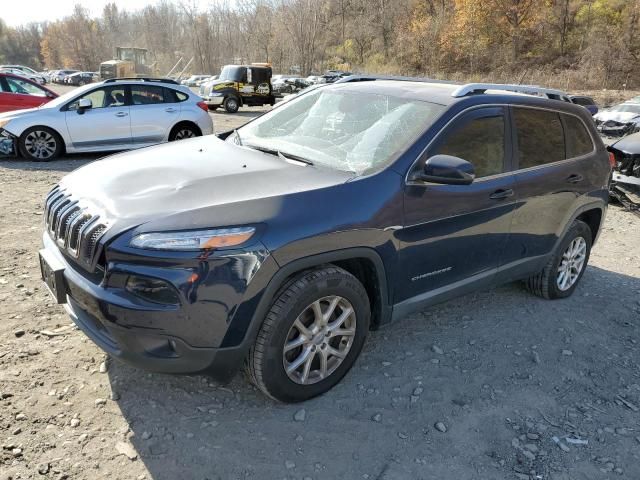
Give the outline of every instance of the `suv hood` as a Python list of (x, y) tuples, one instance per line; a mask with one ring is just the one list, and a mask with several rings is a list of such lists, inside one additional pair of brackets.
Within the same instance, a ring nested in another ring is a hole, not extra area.
[[(331, 169), (290, 163), (278, 157), (223, 141), (214, 136), (206, 136), (115, 155), (94, 162), (76, 170), (62, 179), (60, 186), (81, 202), (88, 204), (111, 225), (119, 224), (122, 230), (126, 227), (163, 219), (173, 215), (220, 206), (232, 206), (234, 210), (243, 202), (256, 201), (261, 204), (267, 199), (340, 184), (349, 180), (354, 174)], [(217, 226), (215, 218), (199, 218), (195, 215), (188, 215), (198, 221), (208, 222), (209, 226)]]
[[(14, 110), (9, 112), (1, 113), (0, 116), (0, 120), (12, 120), (16, 118), (25, 116), (26, 115), (32, 114), (38, 111), (38, 108), (30, 108), (28, 109)], [(43, 105), (47, 104), (43, 102)]]

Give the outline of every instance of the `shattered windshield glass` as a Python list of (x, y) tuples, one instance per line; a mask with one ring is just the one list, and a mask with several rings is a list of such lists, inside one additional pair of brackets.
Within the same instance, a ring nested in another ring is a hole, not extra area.
[(274, 150), (287, 154), (303, 157), (314, 163), (361, 174), (385, 167), (407, 148), (421, 133), (425, 131), (444, 110), (443, 106), (423, 101), (406, 99), (387, 95), (356, 92), (348, 90), (319, 89), (302, 96), (239, 129), (244, 145)]

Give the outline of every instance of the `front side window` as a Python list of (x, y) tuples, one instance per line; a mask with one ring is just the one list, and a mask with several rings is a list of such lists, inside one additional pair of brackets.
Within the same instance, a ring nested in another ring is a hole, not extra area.
[(89, 99), (92, 103), (92, 109), (119, 107), (125, 106), (126, 101), (124, 87), (107, 87), (94, 90), (80, 97), (79, 97), (68, 106), (68, 110), (76, 110), (78, 107), (79, 101), (83, 99)]
[(42, 89), (36, 86), (29, 82), (19, 79), (15, 78), (5, 77), (8, 87), (8, 92), (12, 93), (42, 96), (46, 96), (46, 92)]
[(447, 134), (434, 153), (456, 156), (473, 164), (475, 172), (477, 178), (498, 174), (504, 172), (505, 146), (505, 125), (504, 114), (485, 116), (468, 121), (464, 121)]
[(514, 120), (517, 131), (519, 168), (523, 169), (560, 161), (565, 159), (565, 150), (564, 133), (559, 113), (550, 111), (530, 108), (514, 108)]
[(442, 105), (381, 94), (373, 94), (344, 89), (319, 89), (301, 96), (251, 122), (238, 130), (243, 145), (255, 147), (303, 157), (315, 163), (359, 174), (380, 169), (389, 164), (426, 130), (445, 109)]
[(578, 118), (571, 115), (563, 115), (563, 119), (566, 127), (567, 154), (567, 158), (572, 158), (588, 154), (594, 151), (594, 147), (593, 142), (583, 122)]
[(131, 87), (132, 103), (134, 105), (146, 105), (164, 103), (163, 87), (153, 86), (136, 85)]

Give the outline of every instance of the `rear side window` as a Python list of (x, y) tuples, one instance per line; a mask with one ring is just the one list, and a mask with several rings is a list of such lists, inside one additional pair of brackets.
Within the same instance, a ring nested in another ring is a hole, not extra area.
[(133, 105), (144, 105), (164, 103), (164, 90), (162, 87), (145, 85), (147, 86), (140, 86), (136, 85), (131, 87), (132, 101)]
[(564, 133), (559, 113), (549, 111), (527, 108), (514, 108), (514, 118), (517, 131), (519, 169), (525, 169), (558, 161), (565, 160), (565, 148)]
[(577, 157), (591, 153), (594, 149), (592, 139), (583, 123), (579, 118), (569, 115), (563, 115), (563, 119), (566, 127), (566, 138), (567, 158), (572, 158)]
[(164, 95), (164, 99), (165, 103), (177, 103), (186, 101), (189, 97), (188, 95), (182, 92), (168, 88), (163, 88)]
[(505, 152), (504, 148), (505, 142), (505, 126), (504, 115), (500, 115), (481, 117), (463, 123), (447, 133), (443, 141), (434, 153), (456, 156), (473, 164), (477, 178), (498, 174), (503, 172)]

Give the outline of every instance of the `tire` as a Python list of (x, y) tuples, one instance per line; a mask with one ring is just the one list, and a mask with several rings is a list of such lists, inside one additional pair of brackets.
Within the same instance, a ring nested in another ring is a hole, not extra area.
[[(526, 287), (531, 293), (546, 299), (553, 299), (566, 298), (572, 295), (584, 273), (589, 260), (592, 243), (592, 233), (590, 227), (580, 220), (575, 220), (571, 226), (557, 248), (552, 257), (542, 271), (528, 278), (525, 282)], [(563, 264), (570, 268), (562, 269)]]
[(194, 138), (202, 135), (200, 130), (196, 127), (192, 125), (186, 124), (177, 124), (172, 130), (167, 141), (172, 142), (190, 138)]
[(26, 159), (33, 161), (41, 162), (50, 161), (60, 156), (64, 149), (64, 144), (62, 139), (58, 133), (47, 127), (38, 126), (27, 129), (19, 138), (18, 144), (21, 155)]
[(234, 96), (230, 96), (225, 99), (223, 103), (223, 106), (227, 113), (235, 113), (239, 110), (240, 104), (240, 102), (238, 98)]
[[(264, 320), (256, 340), (249, 353), (246, 366), (251, 380), (263, 393), (276, 400), (287, 403), (300, 402), (325, 393), (338, 383), (353, 365), (360, 353), (367, 335), (371, 316), (368, 296), (363, 286), (353, 275), (336, 266), (329, 265), (301, 273), (280, 290)], [(323, 320), (328, 313), (330, 318)], [(309, 335), (302, 335), (303, 330)]]

